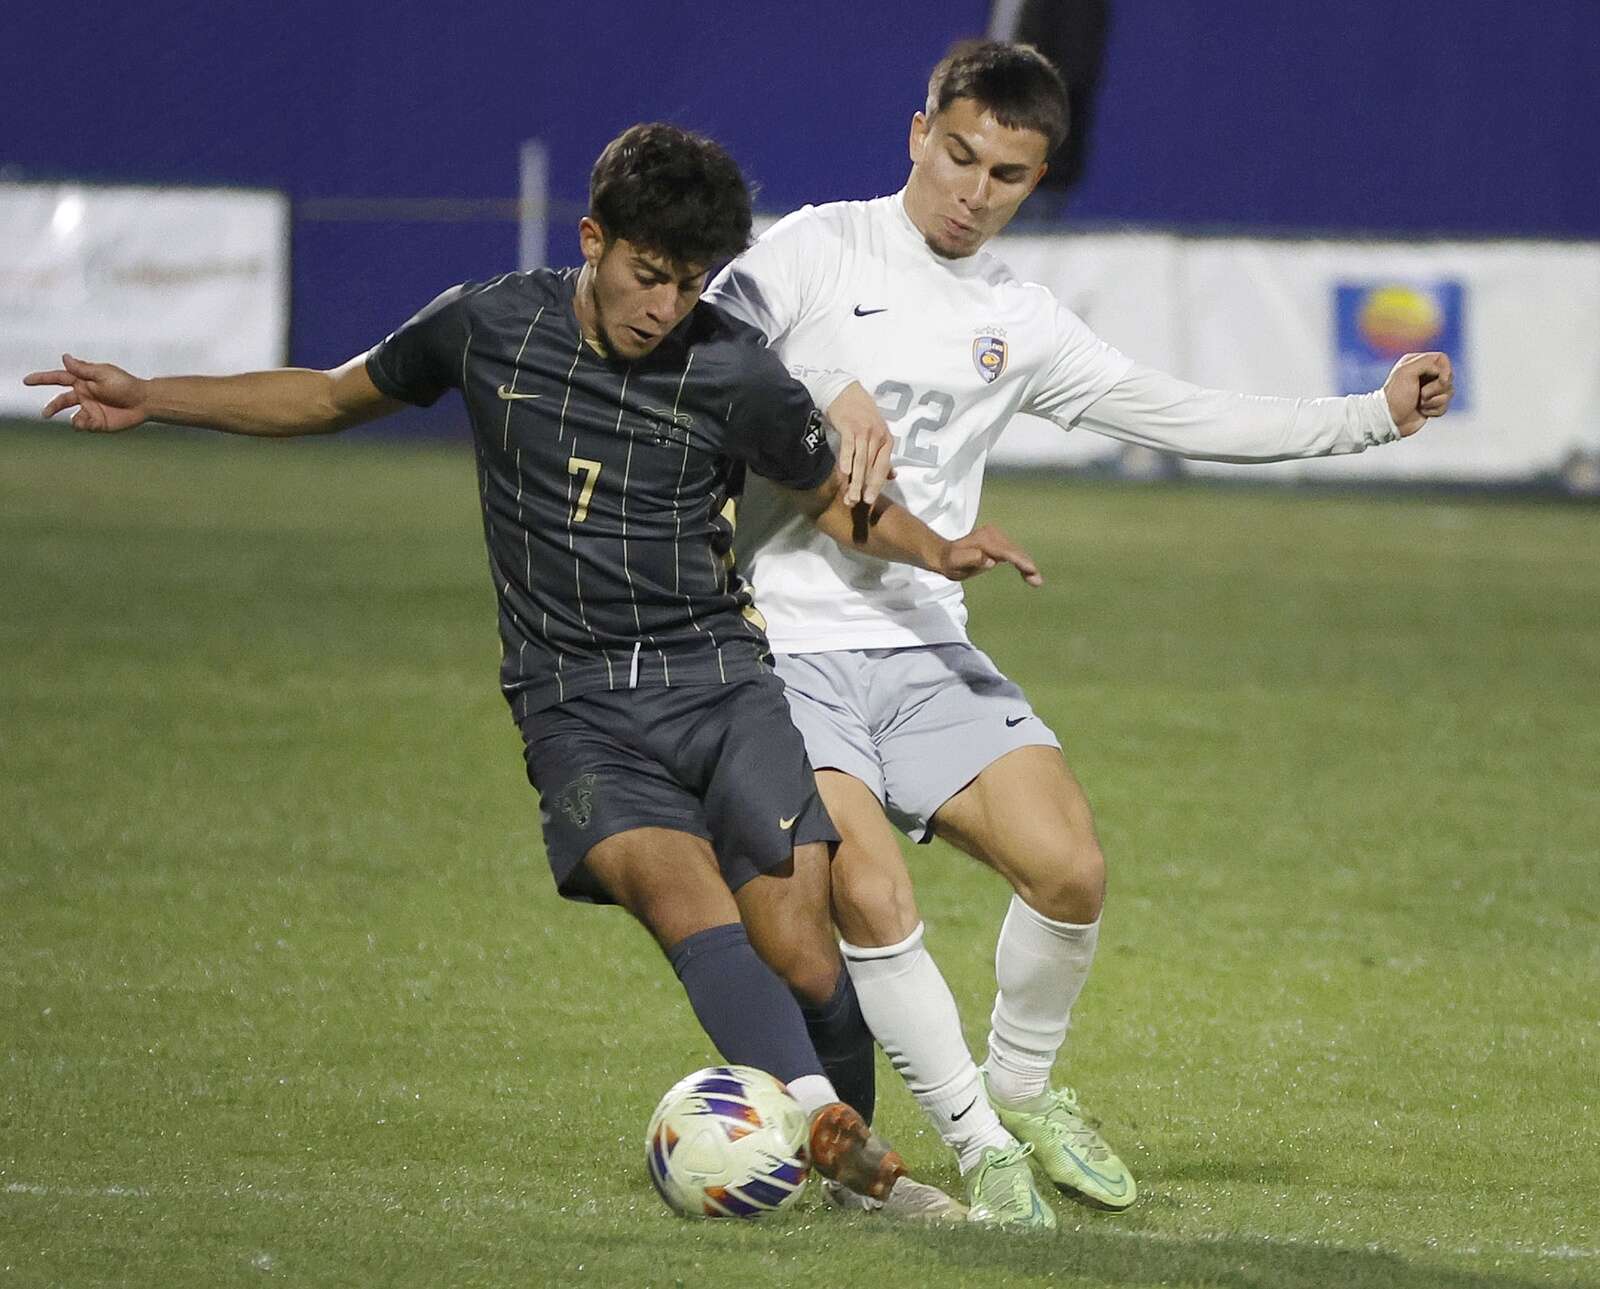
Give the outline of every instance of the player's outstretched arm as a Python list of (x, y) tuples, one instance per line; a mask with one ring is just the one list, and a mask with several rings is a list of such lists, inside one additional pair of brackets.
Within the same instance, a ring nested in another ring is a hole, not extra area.
[(873, 505), (848, 505), (840, 479), (836, 476), (814, 490), (795, 492), (798, 506), (816, 526), (846, 549), (894, 562), (905, 563), (936, 572), (952, 580), (961, 581), (1004, 564), (1014, 567), (1028, 584), (1038, 587), (1044, 580), (1031, 556), (1001, 529), (986, 524), (957, 539), (945, 539), (900, 505), (881, 497)]
[[(1247, 463), (1355, 453), (1414, 434), (1430, 419), (1447, 413), (1453, 394), (1450, 359), (1442, 353), (1409, 354), (1396, 363), (1383, 387), (1368, 394), (1308, 399), (1242, 394), (1197, 386), (1136, 363), (1098, 399), (1060, 424), (1080, 426), (1121, 440), (1192, 458)], [(1025, 409), (1053, 415), (1047, 398)]]
[(201, 427), (229, 433), (273, 437), (330, 433), (388, 414), (404, 405), (379, 391), (365, 371), (364, 354), (333, 370), (283, 369), (220, 377), (192, 376), (141, 379), (112, 364), (88, 362), (65, 353), (60, 369), (33, 372), (24, 377), (24, 385), (65, 387), (41, 411), (46, 420), (74, 407), (73, 428), (94, 433), (116, 433), (152, 421)]

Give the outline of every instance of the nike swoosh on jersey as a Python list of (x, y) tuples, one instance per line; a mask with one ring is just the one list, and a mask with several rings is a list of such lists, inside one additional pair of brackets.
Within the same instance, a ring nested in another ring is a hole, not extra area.
[(888, 311), (888, 307), (886, 306), (880, 308), (864, 309), (858, 304), (853, 311), (855, 317), (864, 317)]
[(778, 822), (779, 829), (787, 831), (792, 828), (798, 817), (797, 815), (785, 818), (781, 817)]
[(1016, 717), (1009, 717), (1004, 720), (1007, 727), (1014, 727), (1027, 720), (1030, 716), (1025, 715)]
[(507, 384), (501, 384), (496, 391), (499, 398), (504, 401), (523, 400), (529, 400), (541, 398), (541, 394), (521, 393), (512, 390)]

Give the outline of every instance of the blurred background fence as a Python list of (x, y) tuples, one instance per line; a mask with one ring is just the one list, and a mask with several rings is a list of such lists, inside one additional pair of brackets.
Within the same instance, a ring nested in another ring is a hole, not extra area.
[[(1073, 182), (1044, 193), (999, 250), (1023, 276), (1046, 282), (1105, 336), (1140, 359), (1194, 379), (1258, 392), (1325, 393), (1372, 386), (1396, 351), (1440, 346), (1457, 357), (1463, 393), (1450, 432), (1339, 469), (1468, 481), (1589, 476), (1600, 444), (1600, 12), (1596, 0), (1456, 0), (1449, 5), (1373, 0), (1310, 7), (1273, 0), (1062, 0), (1016, 3), (615, 4), (343, 5), (291, 0), (269, 7), (85, 3), (71, 14), (26, 0), (5, 17), (6, 110), (0, 116), (0, 411), (32, 411), (14, 376), (69, 346), (147, 369), (219, 370), (279, 361), (328, 366), (365, 349), (449, 283), (539, 261), (572, 262), (589, 165), (606, 140), (636, 119), (668, 118), (723, 139), (758, 184), (762, 210), (895, 191), (906, 173), (905, 132), (930, 67), (954, 39), (996, 29), (1049, 38), (1090, 93), (1081, 104), (1080, 149), (1055, 167)], [(1005, 440), (1011, 460), (1101, 461), (1108, 446), (1020, 423)], [(450, 407), (412, 420), (422, 428), (454, 428), (460, 414)]]

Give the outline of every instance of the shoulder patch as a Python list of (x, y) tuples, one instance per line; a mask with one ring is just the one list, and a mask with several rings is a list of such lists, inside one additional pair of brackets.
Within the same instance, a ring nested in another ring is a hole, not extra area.
[(817, 409), (813, 409), (807, 420), (803, 440), (808, 454), (815, 455), (821, 448), (826, 438), (825, 434), (823, 413)]

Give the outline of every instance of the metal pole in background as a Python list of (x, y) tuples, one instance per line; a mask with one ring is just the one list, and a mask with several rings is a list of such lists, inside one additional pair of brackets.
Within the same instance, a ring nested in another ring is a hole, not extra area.
[(539, 139), (527, 139), (520, 146), (519, 163), (518, 266), (523, 271), (545, 267), (548, 255), (548, 151)]

